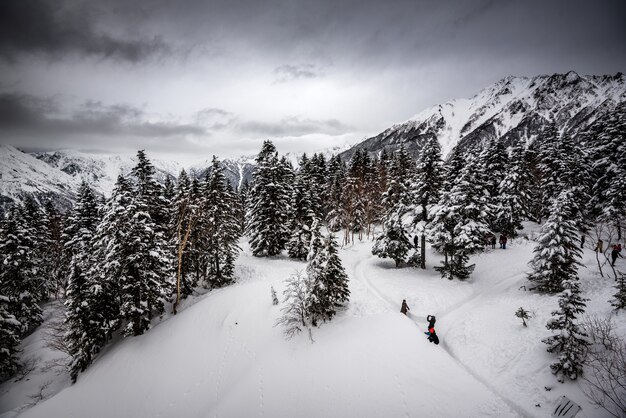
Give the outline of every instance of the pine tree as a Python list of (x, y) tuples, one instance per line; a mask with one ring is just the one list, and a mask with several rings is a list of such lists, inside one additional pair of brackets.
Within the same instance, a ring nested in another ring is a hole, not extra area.
[(334, 156), (331, 160), (329, 166), (329, 180), (327, 184), (328, 191), (327, 214), (326, 219), (329, 231), (336, 232), (341, 230), (346, 223), (347, 214), (343, 211), (345, 206), (343, 201), (345, 193), (344, 191), (345, 175), (346, 170), (345, 165), (341, 160), (339, 156)]
[(518, 230), (522, 229), (522, 220), (527, 217), (527, 211), (526, 207), (529, 197), (525, 189), (525, 181), (527, 178), (527, 174), (523, 165), (523, 149), (520, 147), (515, 147), (512, 151), (511, 158), (511, 162), (502, 180), (499, 185), (495, 199), (491, 200), (495, 202), (494, 212), (495, 216), (494, 229), (504, 233), (511, 237), (516, 236)]
[(489, 196), (481, 183), (475, 179), (479, 169), (476, 161), (470, 158), (467, 165), (458, 176), (454, 172), (448, 171), (455, 177), (447, 180), (451, 185), (450, 191), (443, 193), (439, 203), (433, 207), (433, 217), (427, 228), (429, 232), (428, 237), (434, 248), (443, 253), (445, 258), (442, 266), (434, 268), (445, 278), (451, 279), (456, 277), (462, 280), (469, 278), (474, 266), (467, 264), (470, 255), (483, 250), (485, 236), (490, 233), (488, 223), (492, 216), (492, 209), (488, 202)]
[(558, 332), (542, 341), (548, 345), (548, 352), (558, 354), (558, 360), (550, 366), (553, 373), (562, 375), (559, 379), (562, 383), (565, 377), (574, 380), (583, 373), (583, 363), (585, 359), (586, 349), (589, 343), (586, 339), (587, 335), (582, 328), (576, 321), (577, 317), (584, 313), (585, 299), (581, 298), (577, 275), (563, 281), (562, 286), (563, 290), (559, 298), (559, 310), (552, 312), (553, 317), (547, 324), (548, 329)]
[(236, 212), (232, 210), (236, 204), (236, 198), (232, 193), (223, 173), (223, 168), (214, 155), (212, 162), (211, 169), (204, 186), (203, 195), (205, 202), (203, 206), (203, 217), (205, 221), (199, 226), (201, 234), (205, 236), (207, 244), (203, 251), (207, 261), (208, 272), (207, 283), (211, 288), (217, 288), (234, 282), (234, 262), (239, 250), (237, 243), (239, 236), (239, 224)]
[(495, 199), (499, 195), (500, 185), (504, 178), (507, 171), (508, 159), (507, 153), (502, 141), (498, 139), (492, 139), (479, 157), (479, 163), (480, 169), (485, 178), (485, 188), (491, 199)]
[(27, 335), (42, 322), (42, 313), (39, 303), (42, 294), (41, 283), (35, 263), (38, 261), (36, 257), (37, 247), (33, 229), (29, 226), (27, 210), (19, 204), (7, 214), (2, 226), (0, 237), (0, 252), (2, 267), (0, 271), (0, 295), (8, 297), (8, 308), (9, 314), (14, 316), (21, 325), (20, 335)]
[(0, 382), (13, 375), (19, 368), (19, 348), (22, 325), (9, 311), (10, 298), (0, 295)]
[(256, 159), (257, 167), (253, 177), (253, 182), (250, 205), (247, 217), (248, 223), (246, 230), (250, 238), (250, 245), (254, 256), (273, 256), (279, 254), (284, 248), (289, 239), (289, 232), (288, 223), (290, 207), (290, 190), (288, 186), (290, 178), (288, 167), (286, 161), (279, 161), (275, 147), (270, 141), (265, 141), (261, 151)]
[(44, 225), (43, 262), (43, 276), (47, 278), (47, 288), (49, 293), (54, 294), (56, 299), (64, 294), (66, 285), (65, 280), (69, 261), (64, 250), (63, 231), (63, 217), (54, 206), (51, 201), (47, 201), (44, 207), (45, 216), (44, 221)]
[(406, 261), (409, 250), (413, 247), (408, 237), (408, 233), (402, 222), (402, 218), (400, 213), (396, 212), (388, 215), (385, 225), (385, 229), (383, 233), (377, 237), (372, 250), (372, 254), (382, 258), (390, 258), (394, 260), (397, 268)]
[(164, 233), (168, 226), (169, 216), (168, 208), (169, 202), (165, 200), (163, 187), (155, 180), (155, 169), (143, 150), (137, 151), (137, 164), (131, 171), (131, 178), (135, 180), (136, 192), (141, 195), (147, 206), (150, 216), (157, 227), (158, 232)]
[(105, 344), (115, 330), (121, 326), (123, 318), (120, 314), (122, 293), (121, 287), (127, 273), (126, 262), (132, 251), (129, 233), (132, 221), (133, 211), (133, 190), (129, 181), (124, 177), (120, 175), (110, 198), (102, 209), (102, 219), (96, 229), (93, 240), (93, 253), (95, 261), (89, 272), (89, 279), (93, 285), (89, 287), (89, 295), (93, 316), (90, 321), (92, 325), (97, 326), (100, 337), (94, 347), (94, 352)]
[(413, 227), (421, 232), (420, 252), (420, 267), (425, 270), (426, 246), (426, 225), (431, 219), (430, 209), (439, 199), (442, 186), (442, 168), (441, 149), (438, 141), (436, 137), (430, 137), (426, 142), (419, 155), (417, 161), (416, 175), (411, 186), (412, 191), (415, 201), (413, 211)]
[(615, 110), (595, 123), (593, 129), (588, 133), (589, 139), (590, 157), (595, 181), (592, 187), (591, 205), (601, 221), (607, 222), (618, 225), (623, 221), (626, 210), (626, 183), (624, 179), (626, 175), (626, 143), (625, 139), (626, 125), (626, 105), (622, 103)]
[(311, 237), (311, 228), (315, 219), (316, 214), (310, 192), (313, 187), (313, 181), (307, 167), (308, 161), (305, 153), (300, 162), (300, 168), (296, 176), (292, 194), (291, 205), (292, 210), (290, 223), (291, 237), (287, 245), (288, 253), (290, 257), (304, 260), (308, 254)]
[(343, 267), (337, 251), (337, 244), (334, 236), (330, 235), (324, 241), (317, 251), (311, 257), (307, 266), (306, 272), (311, 284), (311, 290), (308, 310), (311, 313), (312, 323), (315, 326), (322, 322), (330, 321), (336, 313), (337, 308), (343, 306), (348, 302), (350, 293), (348, 287), (348, 277)]
[(535, 256), (530, 264), (533, 270), (527, 277), (532, 282), (536, 290), (547, 293), (557, 293), (563, 291), (563, 282), (574, 280), (577, 276), (577, 268), (580, 264), (581, 251), (578, 245), (578, 231), (576, 227), (575, 216), (572, 210), (573, 204), (573, 193), (567, 189), (554, 201), (550, 210), (551, 214), (547, 221), (542, 227), (539, 242), (534, 251)]
[(69, 366), (71, 378), (75, 382), (79, 373), (83, 371), (91, 364), (93, 357), (101, 345), (102, 332), (97, 326), (97, 313), (92, 290), (93, 284), (88, 273), (92, 266), (92, 240), (99, 218), (96, 197), (89, 186), (84, 181), (79, 188), (78, 199), (70, 216), (64, 234), (66, 241), (66, 249), (71, 258), (69, 269), (66, 305), (66, 323), (69, 329), (65, 337), (72, 357), (72, 361)]

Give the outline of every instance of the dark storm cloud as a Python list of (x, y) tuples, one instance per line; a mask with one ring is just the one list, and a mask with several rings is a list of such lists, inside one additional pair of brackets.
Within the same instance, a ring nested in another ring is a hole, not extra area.
[(42, 137), (79, 136), (83, 135), (100, 137), (105, 136), (165, 138), (188, 135), (199, 136), (207, 134), (204, 128), (196, 125), (171, 122), (152, 122), (147, 120), (147, 116), (143, 110), (126, 104), (104, 105), (99, 102), (89, 102), (85, 103), (67, 117), (59, 113), (59, 106), (52, 99), (42, 99), (28, 95), (11, 93), (2, 93), (0, 97), (0, 132), (29, 136), (35, 138)]
[(56, 2), (43, 0), (7, 0), (0, 2), (0, 57), (12, 62), (24, 54), (42, 54), (51, 59), (57, 60), (70, 53), (123, 60), (133, 62), (141, 61), (153, 55), (171, 52), (170, 48), (160, 37), (124, 39), (118, 36), (113, 36), (95, 27), (96, 22), (95, 13), (84, 4), (67, 1)]
[(323, 73), (313, 64), (304, 64), (296, 65), (284, 64), (274, 69), (274, 73), (276, 76), (275, 82), (281, 83), (299, 79), (309, 79), (322, 77)]

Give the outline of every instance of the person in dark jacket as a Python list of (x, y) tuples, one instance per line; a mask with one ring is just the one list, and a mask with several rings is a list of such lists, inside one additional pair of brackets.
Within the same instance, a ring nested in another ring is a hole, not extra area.
[(401, 313), (407, 315), (410, 308), (409, 309), (407, 302), (406, 304), (406, 300), (403, 300), (402, 303), (401, 309)]
[(611, 264), (614, 268), (616, 260), (618, 257), (618, 256), (622, 257), (621, 256), (616, 245), (613, 245), (611, 253), (612, 262)]
[(428, 332), (424, 333), (428, 336), (428, 341), (437, 345), (439, 344), (439, 340), (434, 328), (434, 327), (436, 320), (435, 316), (431, 315), (427, 315), (427, 320), (429, 323), (428, 328)]
[(500, 235), (499, 244), (500, 242), (500, 248), (502, 249), (506, 249), (507, 237), (504, 233)]
[(495, 249), (496, 242), (496, 238), (495, 234), (492, 234), (491, 237), (491, 243), (492, 249)]

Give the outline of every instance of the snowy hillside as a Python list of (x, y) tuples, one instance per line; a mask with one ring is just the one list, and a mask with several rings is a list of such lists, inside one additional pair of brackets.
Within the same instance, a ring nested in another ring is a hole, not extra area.
[(33, 195), (42, 204), (49, 198), (53, 198), (61, 207), (66, 208), (70, 206), (74, 198), (78, 180), (70, 175), (58, 170), (29, 154), (25, 153), (14, 147), (0, 144), (0, 213), (6, 204), (16, 201), (21, 201), (25, 195)]
[[(582, 382), (557, 383), (548, 366), (554, 359), (540, 340), (550, 334), (544, 326), (557, 305), (557, 297), (524, 292), (525, 274), (535, 243), (523, 237), (513, 241), (508, 250), (491, 250), (473, 258), (477, 268), (469, 282), (442, 280), (431, 267), (439, 262), (439, 256), (430, 253), (427, 271), (411, 268), (395, 269), (392, 262), (373, 257), (369, 240), (342, 249), (340, 254), (350, 278), (351, 302), (332, 322), (313, 330), (314, 344), (303, 334), (288, 342), (274, 325), (282, 306), (271, 306), (270, 285), (281, 294), (286, 277), (306, 265), (283, 257), (253, 258), (246, 244), (237, 262), (238, 284), (201, 296), (175, 317), (169, 317), (143, 336), (122, 340), (107, 349), (74, 385), (55, 393), (68, 382), (66, 376), (56, 376), (53, 370), (35, 369), (26, 381), (0, 385), (0, 417), (12, 417), (21, 410), (21, 417), (165, 417), (198, 416), (236, 417), (259, 416), (284, 417), (531, 417), (549, 417), (557, 401), (565, 394), (583, 407), (577, 418), (604, 417), (608, 414), (590, 405), (581, 391)], [(589, 268), (580, 270), (583, 295), (590, 300), (587, 314), (609, 315), (613, 280), (595, 275), (593, 252), (587, 249), (583, 260)], [(436, 314), (440, 346), (429, 344), (424, 335), (427, 314)], [(22, 409), (40, 384), (50, 381), (41, 401), (31, 409)], [(513, 314), (521, 305), (534, 314), (526, 329)], [(25, 343), (29, 355), (50, 358), (51, 354), (32, 343), (29, 336)], [(626, 337), (626, 316), (615, 316), (618, 332)], [(411, 309), (409, 318), (399, 313), (401, 299), (406, 299)], [(537, 226), (527, 225), (526, 231), (532, 239)]]
[(457, 99), (425, 109), (405, 122), (395, 125), (376, 136), (368, 139), (345, 152), (343, 156), (349, 158), (358, 147), (374, 153), (386, 148), (396, 150), (402, 142), (413, 155), (417, 153), (426, 139), (433, 136), (439, 140), (445, 156), (456, 146), (467, 147), (495, 138), (510, 142), (530, 142), (549, 122), (554, 122), (561, 131), (575, 135), (589, 126), (601, 116), (614, 109), (620, 103), (626, 101), (626, 76), (621, 73), (611, 76), (581, 76), (572, 71), (566, 74), (555, 74), (550, 76), (522, 77), (509, 76), (488, 87), (469, 99)]

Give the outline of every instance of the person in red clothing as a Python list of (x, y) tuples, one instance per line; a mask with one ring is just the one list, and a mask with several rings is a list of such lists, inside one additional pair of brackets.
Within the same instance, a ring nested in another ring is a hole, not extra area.
[(439, 340), (434, 328), (434, 327), (436, 320), (435, 316), (431, 315), (427, 315), (427, 320), (429, 323), (428, 328), (428, 332), (424, 333), (427, 335), (428, 339), (431, 343), (435, 343), (437, 345), (439, 344)]
[(501, 250), (502, 249), (506, 249), (507, 238), (506, 234), (502, 233), (499, 240)]

